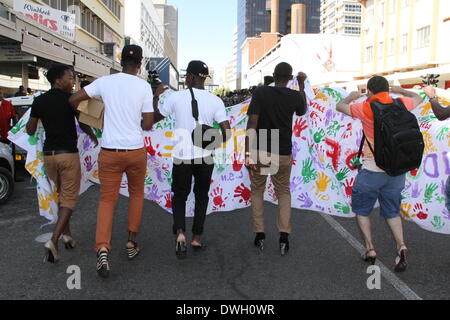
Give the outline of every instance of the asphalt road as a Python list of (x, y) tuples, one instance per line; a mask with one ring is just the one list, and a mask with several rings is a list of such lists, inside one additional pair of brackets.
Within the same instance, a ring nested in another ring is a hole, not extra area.
[[(17, 184), (12, 200), (0, 207), (0, 299), (173, 299), (177, 300), (216, 299), (232, 300), (251, 299), (375, 299), (450, 299), (450, 237), (426, 232), (410, 222), (405, 222), (405, 233), (410, 253), (408, 270), (402, 274), (393, 274), (395, 245), (386, 224), (374, 210), (373, 225), (379, 261), (382, 272), (381, 289), (368, 290), (367, 285), (367, 265), (359, 259), (360, 236), (354, 219), (336, 218), (326, 219), (318, 213), (294, 209), (291, 248), (287, 256), (281, 257), (278, 250), (278, 237), (275, 226), (277, 206), (266, 204), (266, 249), (262, 254), (254, 248), (249, 208), (229, 213), (215, 213), (207, 217), (204, 238), (207, 247), (202, 253), (193, 253), (189, 248), (187, 260), (176, 260), (174, 249), (174, 237), (171, 233), (172, 217), (152, 202), (145, 201), (142, 229), (138, 240), (143, 252), (135, 261), (127, 261), (124, 248), (127, 237), (126, 226), (127, 198), (121, 197), (117, 206), (113, 229), (112, 252), (110, 256), (111, 274), (109, 279), (100, 279), (95, 271), (96, 257), (93, 247), (95, 234), (96, 212), (99, 191), (96, 185), (82, 195), (76, 212), (72, 220), (72, 230), (78, 245), (75, 250), (67, 251), (60, 244), (62, 259), (56, 266), (43, 262), (43, 244), (35, 239), (52, 231), (53, 226), (40, 227), (47, 221), (38, 215), (36, 194), (33, 183), (28, 179)], [(81, 268), (81, 290), (68, 290), (66, 283), (69, 275), (65, 272), (71, 264)], [(188, 230), (192, 222), (189, 218)]]

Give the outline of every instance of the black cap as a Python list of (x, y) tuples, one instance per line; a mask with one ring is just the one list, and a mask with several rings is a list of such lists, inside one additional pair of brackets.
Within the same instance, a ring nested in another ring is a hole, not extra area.
[(121, 57), (122, 61), (125, 60), (129, 60), (127, 59), (133, 60), (139, 63), (143, 58), (143, 52), (141, 47), (136, 45), (127, 45), (123, 48)]
[(209, 70), (207, 65), (203, 62), (194, 60), (189, 63), (186, 72), (187, 74), (191, 74), (205, 78), (210, 77), (209, 74)]

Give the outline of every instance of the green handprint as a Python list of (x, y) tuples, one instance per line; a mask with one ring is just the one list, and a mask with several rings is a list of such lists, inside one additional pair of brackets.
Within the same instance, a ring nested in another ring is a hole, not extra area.
[(314, 134), (313, 138), (316, 143), (320, 143), (323, 139), (325, 135), (325, 131), (322, 129), (319, 130), (319, 131)]
[(326, 92), (327, 95), (335, 99), (337, 105), (339, 103), (343, 100), (343, 96), (337, 91), (333, 89), (329, 88), (324, 88), (323, 91)]
[(330, 163), (329, 162), (326, 166), (327, 169), (334, 170), (334, 169)]
[(339, 213), (348, 214), (350, 213), (350, 207), (347, 205), (340, 202), (339, 202), (335, 204), (334, 207)]
[(227, 166), (226, 161), (226, 154), (224, 153), (218, 153), (213, 156), (214, 158), (214, 163), (218, 173), (220, 174), (221, 173), (225, 170)]
[(102, 136), (102, 130), (94, 128), (93, 128), (95, 136), (98, 138), (101, 138)]
[(350, 165), (354, 168), (356, 168), (360, 166), (362, 164), (361, 159), (358, 155), (355, 155), (350, 161)]
[(221, 128), (219, 123), (218, 122), (214, 122), (213, 127), (216, 129), (220, 130)]
[(149, 177), (146, 177), (145, 180), (145, 185), (152, 185), (153, 184), (153, 180)]
[(346, 179), (348, 174), (350, 171), (349, 169), (345, 167), (346, 168), (341, 169), (336, 175), (336, 179), (339, 181), (342, 181)]
[(167, 171), (163, 174), (166, 176), (167, 180), (170, 185), (172, 184), (172, 179), (173, 181), (172, 175), (170, 171)]
[(341, 129), (341, 126), (338, 121), (334, 120), (331, 125), (327, 127), (327, 134), (330, 135), (336, 136), (337, 132)]
[(424, 199), (424, 203), (428, 203), (432, 200), (434, 193), (438, 188), (439, 187), (438, 184), (434, 183), (430, 184), (427, 184), (426, 187)]
[(21, 120), (10, 130), (12, 134), (15, 134), (23, 129), (26, 125), (25, 121)]
[(434, 216), (434, 218), (432, 222), (431, 223), (435, 229), (442, 229), (445, 225), (445, 223), (443, 223), (441, 217), (439, 216)]
[(28, 140), (29, 144), (34, 146), (35, 144), (36, 146), (39, 140), (39, 138), (36, 132), (35, 135), (31, 136), (29, 136)]
[(439, 131), (437, 137), (438, 140), (440, 141), (444, 140), (447, 136), (447, 133), (450, 129), (448, 127), (444, 127), (440, 130)]
[(436, 199), (439, 203), (443, 203), (445, 201), (445, 197), (443, 197), (437, 196)]
[(317, 175), (317, 173), (315, 169), (311, 169), (311, 167), (313, 163), (310, 157), (307, 159), (302, 161), (303, 166), (302, 169), (302, 174), (304, 183), (308, 183), (313, 180), (316, 179)]
[(314, 154), (314, 149), (312, 145), (310, 145), (309, 148), (309, 152), (310, 154)]

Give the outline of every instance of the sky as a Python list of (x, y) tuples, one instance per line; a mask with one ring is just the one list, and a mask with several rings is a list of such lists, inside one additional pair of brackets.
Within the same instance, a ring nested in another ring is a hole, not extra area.
[(237, 17), (237, 0), (168, 0), (168, 5), (175, 5), (178, 9), (179, 20), (178, 29), (178, 69), (186, 69), (188, 63), (192, 60), (201, 60), (211, 67), (215, 68), (215, 82), (217, 83), (220, 78), (227, 62), (232, 59), (233, 36), (233, 30), (236, 25)]

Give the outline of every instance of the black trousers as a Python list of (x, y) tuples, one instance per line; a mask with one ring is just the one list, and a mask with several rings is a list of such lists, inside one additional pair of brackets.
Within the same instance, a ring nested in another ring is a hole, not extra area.
[(214, 164), (198, 164), (190, 163), (190, 164), (178, 162), (178, 164), (174, 161), (172, 176), (172, 190), (173, 194), (172, 205), (174, 222), (173, 229), (175, 235), (177, 230), (182, 229), (185, 233), (185, 223), (186, 201), (191, 191), (192, 177), (194, 177), (194, 187), (193, 189), (195, 197), (195, 212), (192, 233), (195, 235), (201, 235), (203, 232), (206, 213), (209, 201), (209, 195), (208, 195), (212, 173), (214, 168)]

